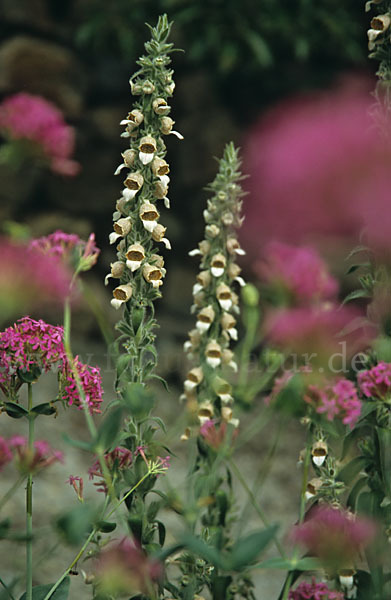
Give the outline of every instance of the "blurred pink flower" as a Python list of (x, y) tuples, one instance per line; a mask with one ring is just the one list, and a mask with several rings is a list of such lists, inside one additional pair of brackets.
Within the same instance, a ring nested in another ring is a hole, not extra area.
[(0, 253), (1, 257), (0, 268), (0, 305), (3, 316), (8, 317), (15, 314), (26, 312), (26, 307), (30, 310), (42, 305), (55, 303), (62, 304), (69, 291), (71, 276), (70, 270), (53, 256), (45, 256), (23, 243), (15, 243), (5, 238), (0, 238)]
[(12, 454), (10, 446), (6, 439), (0, 436), (0, 470), (8, 463), (12, 460)]
[(365, 349), (375, 334), (374, 329), (363, 320), (363, 316), (355, 309), (348, 307), (338, 308), (334, 305), (320, 307), (303, 307), (271, 311), (265, 320), (265, 333), (271, 343), (289, 352), (301, 355), (311, 356), (311, 362), (327, 362), (331, 360), (331, 368), (336, 368), (332, 361), (339, 355), (343, 355), (342, 358), (350, 358), (359, 351)]
[(80, 271), (85, 271), (90, 269), (97, 261), (100, 251), (95, 242), (95, 234), (91, 233), (87, 242), (81, 239), (78, 235), (65, 233), (59, 229), (47, 236), (35, 239), (30, 242), (29, 248), (43, 255), (52, 256), (58, 258), (66, 265), (71, 265), (76, 269)]
[(391, 213), (389, 205), (391, 146), (371, 119), (370, 110), (373, 100), (366, 84), (350, 83), (338, 90), (286, 102), (272, 111), (250, 131), (244, 149), (244, 162), (249, 172), (248, 186), (249, 196), (246, 203), (246, 220), (242, 230), (243, 244), (250, 250), (259, 254), (259, 250), (270, 238), (295, 243), (318, 240), (320, 236), (351, 236), (356, 243), (360, 232), (365, 226), (368, 242), (378, 248), (388, 247), (391, 230)]
[(386, 363), (382, 361), (369, 370), (359, 371), (357, 378), (359, 387), (362, 394), (368, 398), (373, 398), (383, 400), (390, 400), (391, 384), (391, 363)]
[[(207, 420), (200, 428), (200, 433), (203, 438), (209, 446), (215, 450), (218, 450), (223, 443), (227, 441), (227, 426), (224, 421), (219, 424), (214, 420)], [(236, 428), (233, 432), (231, 442), (237, 437), (238, 431)]]
[(104, 593), (109, 593), (115, 596), (122, 593), (131, 594), (135, 592), (140, 592), (149, 596), (152, 584), (162, 578), (163, 572), (163, 566), (159, 561), (149, 558), (137, 542), (124, 538), (119, 542), (113, 543), (105, 550), (101, 554), (97, 564), (96, 574), (98, 591)]
[(268, 244), (265, 249), (265, 260), (257, 260), (254, 268), (263, 280), (289, 294), (291, 300), (298, 304), (312, 304), (331, 299), (336, 299), (338, 288), (337, 281), (329, 274), (327, 266), (315, 249), (308, 247), (296, 247), (275, 241)]
[(290, 590), (288, 600), (344, 600), (344, 594), (335, 590), (331, 590), (325, 582), (316, 582), (315, 578), (312, 578), (312, 583), (304, 581), (299, 584), (295, 590)]
[(342, 378), (333, 383), (328, 384), (322, 387), (314, 385), (309, 385), (305, 394), (304, 399), (307, 403), (314, 407), (317, 413), (321, 414), (325, 414), (328, 420), (332, 421), (336, 418), (341, 419), (343, 424), (348, 425), (353, 428), (361, 414), (361, 403), (357, 395), (357, 391), (355, 385), (349, 380)]
[[(105, 454), (104, 457), (105, 462), (109, 470), (112, 475), (130, 467), (133, 462), (133, 455), (131, 451), (123, 447), (117, 447)], [(98, 491), (107, 492), (107, 487), (105, 483), (104, 478), (99, 460), (96, 460), (88, 470), (89, 478), (90, 480), (98, 477), (98, 481), (93, 484), (97, 487)]]
[(361, 548), (371, 542), (375, 536), (376, 528), (375, 524), (370, 520), (355, 516), (347, 511), (329, 506), (320, 506), (312, 510), (308, 518), (301, 524), (296, 526), (292, 533), (292, 539), (304, 545), (310, 554), (319, 558), (329, 565), (332, 565), (340, 569), (346, 566), (351, 567), (354, 560), (358, 555)]
[(103, 393), (101, 373), (99, 367), (94, 367), (84, 364), (79, 361), (78, 356), (73, 359), (73, 366), (68, 360), (62, 365), (61, 378), (61, 391), (60, 389), (61, 398), (67, 402), (69, 406), (73, 405), (82, 410), (83, 399), (80, 396), (78, 386), (79, 381), (84, 394), (84, 399), (89, 408), (90, 412), (100, 413)]
[(63, 453), (53, 449), (50, 446), (45, 440), (35, 440), (33, 450), (29, 449), (27, 440), (21, 436), (14, 436), (9, 441), (11, 448), (15, 451), (16, 457), (16, 463), (19, 470), (24, 474), (35, 473), (49, 466), (57, 461), (63, 462)]
[(50, 102), (41, 97), (21, 92), (7, 98), (0, 104), (0, 129), (5, 137), (9, 140), (27, 140), (35, 145), (49, 163), (51, 170), (56, 173), (63, 175), (74, 176), (79, 172), (80, 164), (70, 159), (74, 149), (74, 129), (66, 124), (60, 111)]

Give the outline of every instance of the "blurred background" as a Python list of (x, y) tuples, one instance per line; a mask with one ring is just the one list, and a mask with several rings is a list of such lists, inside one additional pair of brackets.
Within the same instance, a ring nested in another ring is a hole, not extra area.
[[(203, 237), (202, 213), (208, 196), (202, 189), (215, 178), (218, 158), (229, 140), (242, 147), (247, 158), (242, 170), (254, 172), (246, 184), (249, 194), (244, 202), (244, 212), (249, 214), (240, 240), (249, 253), (241, 262), (246, 279), (255, 281), (254, 266), (260, 258), (263, 242), (285, 209), (277, 202), (277, 215), (269, 213), (262, 230), (263, 216), (257, 178), (257, 149), (262, 147), (264, 116), (269, 127), (271, 148), (275, 123), (288, 135), (279, 138), (287, 154), (280, 154), (281, 145), (274, 146), (277, 159), (269, 167), (274, 179), (262, 196), (271, 207), (274, 197), (286, 198), (297, 173), (294, 168), (284, 188), (274, 188), (296, 148), (285, 143), (300, 138), (302, 121), (311, 111), (301, 104), (296, 129), (285, 126), (277, 107), (282, 106), (286, 115), (296, 114), (297, 98), (306, 99), (346, 86), (369, 97), (369, 90), (374, 87), (375, 64), (368, 62), (366, 32), (369, 20), (362, 3), (355, 0), (260, 0), (51, 0), (0, 0), (0, 103), (20, 91), (42, 97), (55, 105), (75, 132), (75, 149), (72, 158), (80, 164), (80, 170), (69, 178), (28, 160), (12, 166), (6, 153), (1, 150), (7, 138), (0, 139), (0, 228), (18, 238), (38, 237), (59, 229), (87, 238), (94, 231), (101, 253), (96, 268), (83, 276), (97, 311), (114, 324), (117, 314), (109, 307), (110, 292), (102, 283), (115, 254), (107, 239), (112, 227), (112, 214), (122, 183), (112, 175), (126, 146), (119, 123), (133, 106), (128, 81), (149, 34), (144, 22), (155, 24), (159, 14), (165, 12), (174, 23), (171, 38), (175, 45), (185, 51), (172, 54), (176, 85), (171, 114), (185, 139), (182, 143), (172, 136), (167, 142), (171, 174), (170, 197), (172, 209), (163, 216), (173, 250), (166, 254), (167, 275), (163, 289), (163, 299), (158, 302), (160, 370), (171, 386), (171, 405), (160, 403), (160, 412), (177, 419), (177, 401), (186, 367), (182, 351), (187, 331), (194, 326), (189, 311), (198, 261), (186, 255)], [(284, 431), (284, 447), (275, 451), (273, 474), (261, 497), (265, 511), (285, 524), (294, 522), (296, 510), (290, 499), (298, 495), (299, 479), (293, 467), (302, 443), (302, 432), (294, 425)], [(108, 362), (102, 336), (87, 302), (76, 305), (73, 320), (73, 348), (87, 362), (101, 364), (109, 396), (114, 371)], [(248, 480), (255, 479), (260, 456), (265, 455), (274, 431), (270, 426), (267, 436), (250, 442), (240, 460)], [(72, 489), (57, 489), (49, 476), (40, 493), (42, 502), (49, 496), (63, 504), (73, 502)], [(350, 108), (339, 102), (330, 155), (339, 147), (339, 131)], [(54, 323), (62, 322), (61, 308), (47, 307), (37, 310), (25, 309), (33, 316), (46, 318)], [(312, 136), (312, 126), (324, 112), (322, 100), (305, 126), (316, 147), (322, 147), (323, 139)], [(362, 103), (349, 126), (347, 153), (355, 146), (353, 133), (361, 127)], [(70, 428), (81, 436), (86, 435), (77, 410), (70, 417)], [(60, 439), (63, 427), (58, 418), (45, 434), (55, 442)], [(69, 470), (75, 475), (88, 466), (71, 452)], [(277, 597), (280, 583), (273, 574), (264, 590)], [(54, 560), (41, 571), (42, 582), (58, 569)], [(301, 177), (313, 150), (310, 143), (300, 162)], [(304, 219), (301, 213), (296, 224), (289, 216), (284, 222), (291, 234)], [(11, 573), (17, 569), (11, 550), (3, 565)], [(329, 252), (334, 272), (338, 275), (338, 261), (343, 252)], [(15, 314), (10, 321), (7, 315), (0, 315), (1, 329), (23, 314)], [(348, 214), (337, 233), (350, 235)], [(264, 481), (272, 460), (269, 454), (260, 480)], [(14, 517), (20, 515), (23, 494), (13, 508)], [(340, 182), (335, 169), (326, 179)], [(355, 178), (358, 162), (352, 167), (351, 178)], [(341, 205), (336, 201), (333, 223)], [(306, 188), (307, 200), (316, 192)], [(268, 156), (269, 146), (263, 145), (264, 155)], [(322, 132), (329, 131), (327, 118)], [(29, 123), (29, 112), (22, 117)], [(11, 426), (18, 432), (18, 421)]]

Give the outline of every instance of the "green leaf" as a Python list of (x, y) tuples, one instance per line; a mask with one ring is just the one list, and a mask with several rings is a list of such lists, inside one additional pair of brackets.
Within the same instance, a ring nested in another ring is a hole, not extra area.
[(19, 369), (17, 371), (19, 379), (25, 383), (34, 383), (38, 379), (41, 374), (41, 369), (36, 365), (32, 365), (28, 371)]
[(376, 353), (378, 361), (391, 362), (391, 338), (387, 336), (380, 336), (376, 338), (373, 344), (374, 349)]
[(96, 517), (96, 510), (88, 504), (81, 504), (58, 518), (56, 524), (57, 528), (64, 538), (67, 543), (73, 545), (79, 545), (83, 543), (86, 536), (91, 530)]
[(270, 67), (273, 63), (273, 57), (271, 53), (270, 49), (268, 45), (262, 37), (256, 32), (247, 29), (244, 35), (244, 39), (245, 39), (252, 50), (257, 59), (259, 63), (262, 67)]
[(27, 417), (29, 413), (28, 412), (24, 407), (16, 403), (12, 402), (6, 402), (4, 405), (7, 414), (11, 417), (17, 419), (24, 417)]
[(302, 571), (319, 569), (322, 565), (319, 559), (311, 557), (307, 557), (299, 559), (286, 559), (276, 557), (278, 558), (272, 558), (255, 565), (256, 568), (265, 569), (272, 569), (285, 570), (289, 571), (296, 570)]
[(56, 412), (56, 408), (52, 405), (49, 403), (43, 403), (38, 405), (37, 405), (32, 408), (31, 411), (32, 412), (38, 415), (45, 415), (49, 416), (55, 414)]
[(239, 540), (234, 544), (230, 553), (230, 557), (229, 562), (230, 566), (229, 570), (240, 570), (243, 568), (248, 567), (267, 546), (275, 536), (278, 526), (276, 525), (272, 525), (266, 529), (251, 534)]
[(354, 512), (356, 512), (356, 505), (358, 496), (367, 483), (367, 477), (363, 477), (358, 480), (354, 485), (351, 490), (347, 499), (347, 507), (349, 508)]
[(376, 427), (376, 430), (379, 442), (380, 464), (381, 464), (382, 478), (385, 490), (387, 496), (391, 497), (391, 430), (379, 427)]
[(223, 557), (221, 555), (216, 549), (208, 545), (201, 539), (190, 534), (188, 534), (182, 541), (181, 545), (191, 551), (216, 567), (223, 570), (226, 570), (226, 564)]
[(113, 522), (110, 522), (102, 520), (96, 523), (96, 526), (99, 530), (100, 531), (104, 533), (109, 533), (115, 530), (117, 526), (117, 524)]
[(158, 532), (159, 542), (160, 546), (163, 546), (165, 541), (166, 535), (166, 530), (164, 524), (160, 521), (156, 521), (156, 522), (158, 526)]
[(122, 424), (122, 416), (123, 408), (119, 407), (112, 410), (111, 411), (100, 426), (97, 433), (96, 442), (96, 446), (101, 447), (104, 451), (109, 450), (113, 445), (114, 447), (120, 429)]
[(363, 289), (357, 289), (348, 294), (344, 299), (342, 303), (342, 305), (343, 305), (355, 299), (362, 298), (369, 298), (371, 297), (371, 293), (367, 290)]
[[(68, 575), (61, 583), (52, 595), (50, 596), (50, 600), (66, 600), (68, 599), (70, 584), (70, 578)], [(54, 584), (47, 584), (33, 587), (32, 592), (32, 600), (44, 600), (45, 597), (52, 588)], [(27, 597), (26, 592), (20, 597), (20, 600), (26, 600)]]
[(346, 270), (345, 274), (348, 275), (354, 272), (360, 268), (365, 267), (370, 267), (372, 263), (368, 262), (362, 262), (364, 263), (359, 263), (350, 265), (350, 267)]
[(347, 484), (351, 483), (355, 478), (368, 464), (368, 458), (361, 456), (359, 456), (354, 458), (346, 465), (341, 469), (337, 475), (337, 479)]
[(127, 385), (121, 394), (125, 408), (137, 419), (147, 417), (154, 403), (154, 398), (151, 392), (141, 383), (128, 383)]
[(87, 442), (80, 440), (75, 440), (71, 438), (68, 434), (64, 433), (62, 435), (64, 441), (70, 445), (74, 447), (76, 447), (89, 452), (93, 452), (94, 451), (94, 447), (92, 443), (91, 442)]

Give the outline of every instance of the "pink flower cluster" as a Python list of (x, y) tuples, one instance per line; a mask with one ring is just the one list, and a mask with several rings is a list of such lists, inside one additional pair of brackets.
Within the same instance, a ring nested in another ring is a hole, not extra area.
[[(115, 449), (105, 454), (104, 457), (105, 462), (111, 474), (119, 472), (131, 466), (133, 462), (133, 455), (131, 451), (123, 447), (116, 447)], [(88, 470), (90, 480), (96, 478), (100, 480), (94, 483), (98, 490), (99, 491), (107, 492), (107, 487), (104, 481), (104, 477), (99, 460), (96, 460)]]
[(19, 93), (5, 99), (0, 105), (0, 128), (5, 136), (10, 140), (27, 140), (37, 147), (49, 163), (52, 171), (61, 175), (74, 176), (79, 172), (80, 165), (70, 158), (74, 150), (74, 129), (66, 124), (60, 111), (50, 102), (41, 97), (25, 93)]
[(0, 254), (2, 259), (0, 265), (0, 305), (3, 309), (3, 314), (14, 311), (19, 307), (23, 310), (26, 305), (31, 306), (51, 302), (62, 303), (69, 290), (71, 276), (69, 270), (57, 261), (54, 257), (46, 256), (36, 252), (23, 243), (14, 243), (4, 238), (0, 238)]
[(91, 412), (100, 412), (100, 406), (103, 392), (101, 382), (101, 377), (99, 369), (85, 365), (75, 358), (72, 366), (69, 362), (63, 343), (64, 331), (62, 327), (48, 324), (41, 320), (36, 321), (28, 317), (24, 317), (0, 334), (0, 388), (7, 397), (13, 397), (22, 384), (18, 379), (18, 371), (24, 371), (29, 372), (34, 367), (46, 372), (57, 367), (60, 375), (61, 398), (66, 401), (81, 408), (82, 399), (80, 397), (75, 377), (75, 373), (79, 380)]
[(137, 542), (125, 538), (118, 542), (114, 543), (101, 553), (97, 566), (97, 589), (102, 592), (106, 591), (115, 595), (123, 593), (132, 594), (137, 591), (146, 594), (150, 596), (151, 584), (161, 578), (163, 574), (163, 566), (159, 561), (149, 558)]
[[(225, 441), (227, 432), (227, 426), (225, 422), (218, 424), (216, 420), (208, 420), (200, 426), (200, 433), (203, 438), (209, 446), (215, 450), (218, 450)], [(237, 436), (239, 430), (235, 429), (232, 436), (233, 441)]]
[(18, 469), (24, 474), (35, 473), (49, 466), (57, 461), (63, 462), (63, 453), (52, 449), (46, 441), (42, 440), (35, 441), (33, 451), (29, 448), (26, 438), (19, 436), (14, 436), (7, 441), (0, 436), (0, 468), (10, 461), (15, 457)]
[(334, 385), (330, 384), (322, 388), (310, 384), (304, 397), (305, 401), (314, 407), (317, 413), (326, 415), (328, 420), (332, 421), (336, 418), (341, 419), (344, 425), (348, 425), (352, 429), (360, 416), (361, 412), (361, 403), (358, 397), (355, 385), (349, 380), (341, 377)]
[(78, 235), (66, 233), (60, 230), (57, 230), (51, 234), (32, 240), (30, 244), (29, 248), (44, 255), (53, 256), (61, 260), (66, 264), (73, 264), (75, 268), (85, 271), (90, 269), (96, 262), (100, 252), (99, 248), (95, 245), (95, 234), (91, 233), (87, 242), (81, 239)]
[(391, 363), (386, 363), (382, 361), (370, 369), (359, 372), (357, 377), (360, 390), (365, 397), (369, 398), (374, 398), (384, 400), (389, 397), (391, 389)]
[(296, 247), (280, 242), (275, 241), (268, 244), (265, 250), (265, 260), (255, 262), (255, 269), (263, 280), (289, 294), (291, 300), (299, 304), (312, 304), (336, 298), (338, 290), (338, 283), (329, 273), (326, 265), (314, 248), (308, 247)]
[(296, 589), (289, 592), (288, 600), (344, 600), (344, 593), (333, 590), (330, 589), (325, 582), (316, 582), (315, 578), (312, 578), (312, 583), (303, 581), (299, 584)]
[[(372, 100), (367, 82), (347, 82), (337, 90), (285, 102), (255, 125), (249, 134), (243, 151), (250, 176), (248, 180), (249, 196), (246, 202), (247, 213), (242, 233), (246, 238), (243, 244), (258, 254), (261, 245), (272, 238), (297, 243), (318, 240), (321, 235), (334, 239), (349, 235), (358, 241), (360, 230), (365, 226), (368, 239), (375, 246), (389, 247), (391, 224), (389, 205), (390, 174), (389, 167), (391, 152), (389, 138), (381, 135), (370, 115)], [(385, 131), (390, 126), (386, 122)]]

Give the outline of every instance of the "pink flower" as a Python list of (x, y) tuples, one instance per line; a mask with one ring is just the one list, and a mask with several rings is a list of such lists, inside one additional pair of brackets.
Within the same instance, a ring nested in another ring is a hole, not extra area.
[(77, 174), (80, 168), (79, 164), (70, 158), (74, 149), (74, 130), (66, 124), (61, 113), (53, 104), (39, 96), (35, 96), (25, 93), (19, 93), (5, 99), (0, 105), (0, 129), (5, 137), (9, 140), (28, 140), (49, 164), (52, 171), (59, 174), (72, 176)]
[(27, 306), (31, 308), (45, 304), (53, 303), (62, 304), (64, 299), (69, 292), (71, 277), (70, 271), (53, 256), (45, 256), (36, 252), (23, 243), (15, 243), (0, 237), (0, 253), (1, 257), (0, 270), (0, 305), (3, 315), (23, 312)]
[(316, 582), (315, 578), (312, 578), (312, 583), (303, 581), (299, 584), (296, 589), (289, 592), (288, 600), (344, 600), (344, 593), (333, 590), (330, 589), (325, 582)]
[(336, 299), (338, 285), (335, 279), (328, 273), (327, 266), (314, 249), (310, 247), (295, 247), (279, 242), (270, 242), (265, 250), (265, 260), (258, 260), (255, 264), (256, 272), (268, 283), (288, 293), (294, 302), (300, 304), (312, 304), (331, 299)]
[(73, 488), (77, 496), (80, 501), (83, 501), (83, 494), (84, 482), (82, 477), (78, 476), (74, 476), (70, 475), (68, 480), (65, 482), (70, 484)]
[[(357, 243), (361, 229), (366, 228), (366, 239), (377, 249), (388, 249), (391, 229), (391, 216), (389, 205), (391, 143), (380, 132), (370, 116), (370, 108), (373, 102), (367, 85), (355, 83), (333, 91), (283, 103), (280, 107), (272, 111), (250, 131), (244, 150), (244, 162), (248, 167), (248, 185), (249, 195), (246, 205), (246, 218), (242, 232), (246, 239), (244, 244), (259, 256), (259, 248), (272, 238), (295, 243), (301, 243), (327, 236), (341, 240), (343, 236), (349, 236)], [(385, 130), (390, 127), (386, 122)]]
[(95, 234), (91, 233), (87, 242), (83, 241), (77, 234), (69, 234), (57, 229), (54, 233), (35, 239), (30, 242), (30, 249), (44, 255), (53, 256), (61, 260), (65, 265), (72, 265), (75, 270), (85, 271), (91, 269), (96, 263), (100, 252), (95, 243)]
[(345, 566), (350, 567), (362, 547), (370, 543), (375, 536), (376, 528), (373, 522), (356, 516), (344, 510), (325, 506), (320, 506), (311, 511), (308, 519), (293, 529), (292, 536), (293, 540), (302, 544), (312, 556), (318, 557), (327, 564), (339, 569)]
[(118, 542), (114, 543), (108, 548), (101, 553), (97, 566), (97, 587), (100, 593), (109, 593), (112, 595), (123, 594), (132, 595), (136, 592), (140, 592), (149, 596), (152, 584), (162, 578), (163, 572), (163, 567), (161, 563), (148, 557), (137, 542), (125, 538)]
[(57, 450), (53, 450), (47, 442), (43, 440), (38, 440), (34, 442), (34, 449), (30, 450), (27, 440), (20, 436), (14, 436), (9, 440), (9, 444), (16, 454), (16, 462), (19, 470), (24, 474), (35, 473), (49, 466), (57, 461), (63, 462), (63, 453)]
[[(357, 352), (367, 347), (374, 334), (374, 330), (364, 322), (358, 311), (347, 307), (338, 308), (332, 305), (323, 307), (304, 307), (279, 310), (269, 313), (265, 321), (265, 332), (270, 341), (278, 347), (297, 354), (310, 356), (319, 362), (333, 361), (333, 357), (345, 353), (347, 358), (352, 357)], [(349, 327), (349, 331), (342, 332)]]
[[(218, 426), (216, 420), (207, 420), (200, 428), (200, 433), (203, 438), (209, 446), (215, 450), (218, 450), (222, 444), (226, 441), (227, 427), (226, 422), (221, 422)], [(235, 428), (232, 438), (236, 438), (238, 432)]]
[(30, 372), (33, 367), (46, 372), (63, 364), (66, 358), (63, 342), (63, 327), (49, 325), (41, 320), (36, 321), (28, 317), (21, 318), (11, 327), (0, 333), (0, 387), (7, 396), (17, 391), (21, 384), (17, 377), (18, 371)]
[[(115, 449), (105, 454), (104, 457), (105, 462), (112, 476), (116, 477), (119, 472), (130, 467), (133, 462), (133, 455), (131, 451), (123, 447), (116, 447)], [(96, 477), (100, 480), (94, 483), (98, 490), (107, 493), (107, 489), (99, 460), (96, 460), (88, 470), (90, 480)]]
[(359, 372), (357, 377), (360, 390), (365, 397), (384, 400), (389, 399), (391, 388), (391, 363), (386, 363), (382, 361), (370, 369)]
[(9, 462), (12, 460), (12, 454), (9, 443), (4, 438), (0, 436), (0, 470)]
[(61, 376), (62, 381), (60, 394), (62, 399), (67, 401), (68, 405), (74, 405), (81, 409), (83, 400), (80, 396), (78, 388), (78, 379), (84, 394), (84, 399), (89, 407), (91, 414), (92, 412), (101, 413), (100, 407), (102, 400), (103, 392), (101, 374), (99, 368), (86, 365), (80, 362), (77, 356), (73, 359), (73, 366), (67, 361), (63, 366)]
[(352, 430), (361, 414), (361, 403), (357, 395), (357, 391), (353, 383), (349, 380), (341, 378), (333, 385), (330, 384), (320, 388), (314, 385), (309, 385), (304, 400), (314, 407), (317, 413), (326, 415), (328, 420), (332, 421), (337, 418), (342, 420), (343, 424), (349, 425)]

